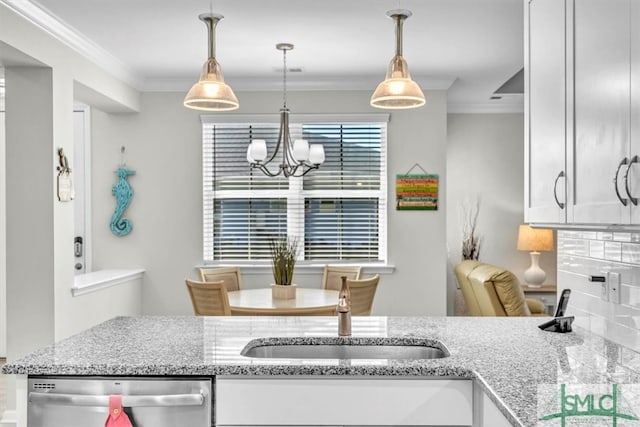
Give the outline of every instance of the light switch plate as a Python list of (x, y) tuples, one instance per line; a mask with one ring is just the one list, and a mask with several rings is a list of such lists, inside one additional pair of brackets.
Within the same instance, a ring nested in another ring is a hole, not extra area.
[(621, 277), (620, 273), (609, 272), (608, 276), (609, 292), (609, 301), (619, 305), (621, 301)]
[(609, 273), (607, 272), (602, 272), (602, 274), (605, 278), (605, 281), (601, 283), (601, 300), (605, 301), (609, 301)]

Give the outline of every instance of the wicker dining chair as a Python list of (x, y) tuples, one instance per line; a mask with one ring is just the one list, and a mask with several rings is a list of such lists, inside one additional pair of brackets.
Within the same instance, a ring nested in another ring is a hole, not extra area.
[(231, 315), (227, 291), (223, 281), (211, 282), (200, 282), (188, 279), (185, 279), (186, 284), (192, 303), (194, 314), (197, 316), (227, 316)]
[(351, 315), (357, 315), (368, 316), (370, 315), (378, 283), (380, 278), (378, 274), (370, 278), (355, 280), (346, 279), (350, 290), (351, 306)]
[(337, 290), (339, 291), (341, 287), (341, 277), (345, 276), (349, 279), (360, 279), (361, 272), (362, 268), (353, 266), (335, 266), (325, 265), (322, 282), (322, 287), (325, 289)]
[(198, 268), (201, 280), (204, 282), (215, 282), (223, 280), (226, 288), (228, 292), (235, 291), (242, 289), (242, 276), (239, 267), (222, 267), (220, 268)]

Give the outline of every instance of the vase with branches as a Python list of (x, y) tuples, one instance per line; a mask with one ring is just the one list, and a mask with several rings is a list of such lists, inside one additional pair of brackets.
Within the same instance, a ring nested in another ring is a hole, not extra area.
[(298, 251), (298, 244), (297, 239), (287, 236), (283, 236), (271, 240), (269, 243), (272, 263), (272, 269), (274, 280), (274, 284), (272, 287), (273, 296), (276, 298), (283, 298), (287, 299), (295, 297), (295, 288), (292, 282)]
[(462, 258), (465, 260), (478, 260), (479, 258), (481, 243), (482, 238), (476, 234), (477, 221), (479, 213), (479, 200), (472, 201), (465, 199), (461, 205), (462, 240)]

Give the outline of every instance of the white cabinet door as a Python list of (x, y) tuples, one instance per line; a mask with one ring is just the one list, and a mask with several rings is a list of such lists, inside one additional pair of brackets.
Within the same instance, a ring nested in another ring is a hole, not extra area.
[(397, 379), (341, 378), (288, 378), (218, 377), (215, 381), (216, 426), (300, 426), (304, 425), (321, 426), (349, 425), (358, 426), (471, 426), (473, 422), (473, 384), (471, 380), (410, 378)]
[(640, 224), (640, 164), (635, 162), (640, 154), (640, 3), (636, 1), (631, 1), (631, 44), (630, 48), (631, 56), (631, 136), (631, 146), (630, 157), (634, 163), (628, 166), (628, 171), (626, 170), (621, 175), (627, 175), (628, 181), (626, 182), (625, 195), (630, 199), (631, 209), (631, 224)]
[[(630, 208), (624, 205), (623, 170), (626, 165), (619, 166), (626, 158), (629, 162), (630, 93), (630, 27), (629, 22), (630, 0), (580, 0), (574, 2), (574, 31), (573, 35), (574, 65), (574, 120), (575, 132), (572, 149), (573, 155), (573, 199), (569, 208), (569, 222), (596, 224), (628, 224), (630, 220)], [(618, 197), (616, 193), (615, 182), (616, 170), (618, 178)]]
[(566, 103), (565, 44), (566, 9), (565, 0), (533, 0), (526, 4), (525, 27), (525, 65), (526, 75), (525, 106), (526, 110), (525, 133), (525, 221), (536, 223), (564, 223), (566, 219), (566, 169), (565, 165), (566, 123), (565, 107)]

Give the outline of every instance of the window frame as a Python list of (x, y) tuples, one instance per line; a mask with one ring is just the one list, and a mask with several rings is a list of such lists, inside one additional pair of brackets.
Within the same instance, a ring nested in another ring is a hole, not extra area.
[[(389, 114), (373, 113), (375, 114), (290, 114), (290, 122), (292, 126), (303, 124), (322, 123), (333, 123), (345, 125), (363, 123), (379, 124), (383, 135), (381, 144), (380, 165), (380, 188), (376, 190), (342, 190), (341, 198), (376, 198), (378, 202), (378, 260), (370, 260), (359, 262), (355, 260), (327, 260), (321, 263), (349, 264), (388, 265), (388, 240), (387, 235), (388, 213), (388, 130)], [(212, 254), (214, 226), (214, 196), (217, 191), (211, 184), (213, 180), (213, 168), (207, 162), (213, 155), (213, 145), (206, 142), (205, 125), (228, 124), (279, 124), (279, 114), (260, 114), (218, 115), (202, 114), (201, 119), (202, 141), (202, 191), (203, 211), (202, 247), (203, 265), (233, 265), (263, 266), (269, 263), (267, 259), (241, 260), (207, 259), (206, 254)], [(304, 207), (304, 200), (319, 197), (336, 198), (335, 193), (328, 196), (333, 190), (303, 190), (302, 178), (289, 178), (289, 189), (269, 190), (269, 198), (278, 198), (283, 197), (288, 200), (298, 197)], [(294, 222), (288, 224), (288, 234), (304, 236), (304, 212), (299, 210), (299, 215)], [(254, 189), (231, 190), (225, 198), (261, 198)], [(305, 266), (312, 266), (319, 263), (317, 261), (304, 259), (304, 250), (300, 250), (298, 265)], [(291, 216), (291, 208), (287, 208), (288, 223)]]

